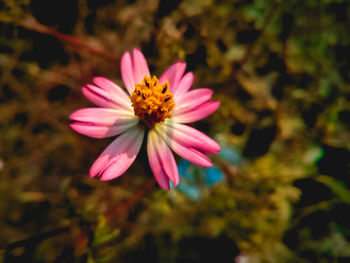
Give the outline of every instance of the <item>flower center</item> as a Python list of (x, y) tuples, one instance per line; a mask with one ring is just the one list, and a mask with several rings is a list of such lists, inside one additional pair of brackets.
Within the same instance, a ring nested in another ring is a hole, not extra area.
[(133, 92), (130, 97), (134, 111), (135, 115), (137, 115), (141, 121), (145, 123), (149, 128), (153, 128), (157, 122), (164, 122), (166, 118), (171, 118), (172, 116), (170, 112), (174, 109), (175, 104), (173, 98), (173, 94), (169, 90), (169, 85), (168, 81), (162, 84), (159, 83), (155, 75), (151, 78), (146, 75), (141, 83), (135, 85), (135, 88)]

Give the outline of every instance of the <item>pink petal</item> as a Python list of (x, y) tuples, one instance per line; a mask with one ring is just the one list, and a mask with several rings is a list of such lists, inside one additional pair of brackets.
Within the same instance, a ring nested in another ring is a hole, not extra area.
[(137, 127), (121, 135), (110, 144), (102, 153), (94, 163), (90, 169), (90, 177), (100, 176), (100, 180), (110, 180), (120, 176), (127, 170), (134, 161), (141, 147), (144, 134), (144, 130)]
[(137, 49), (134, 49), (133, 52), (132, 57), (129, 52), (125, 52), (121, 60), (121, 71), (123, 80), (130, 95), (132, 93), (134, 89), (136, 84), (140, 83), (144, 77), (146, 75), (150, 76), (150, 74), (148, 66), (146, 61), (141, 51)]
[(168, 126), (161, 124), (157, 124), (156, 129), (157, 133), (163, 138), (172, 149), (175, 152), (180, 156), (185, 159), (193, 163), (201, 166), (208, 167), (212, 166), (210, 159), (201, 152), (197, 150), (194, 148), (181, 144), (182, 142), (181, 140), (177, 140), (173, 137), (168, 135), (171, 134), (171, 129), (170, 131), (168, 130), (173, 128), (167, 127)]
[(137, 49), (133, 49), (133, 56), (134, 74), (134, 82), (136, 83), (140, 83), (143, 79), (146, 76), (144, 75), (150, 76), (150, 74), (148, 66), (146, 60), (143, 55), (141, 51)]
[(165, 83), (163, 82), (169, 81), (169, 88), (171, 93), (174, 93), (178, 87), (178, 85), (185, 71), (186, 65), (186, 63), (182, 62), (176, 62), (167, 69), (160, 78), (159, 81), (161, 83)]
[(181, 123), (188, 123), (197, 121), (206, 117), (211, 114), (219, 107), (220, 103), (221, 102), (215, 101), (210, 101), (202, 104), (193, 109), (183, 113), (181, 113), (177, 115), (172, 118), (174, 122)]
[(123, 103), (130, 107), (131, 103), (130, 104), (130, 99), (128, 95), (125, 91), (125, 90), (110, 80), (107, 79), (103, 77), (94, 77), (93, 79), (93, 83), (108, 92), (120, 101), (120, 103)]
[(153, 142), (155, 142), (155, 149), (157, 153), (161, 166), (165, 173), (176, 186), (179, 182), (179, 176), (177, 166), (173, 155), (171, 151), (164, 140), (156, 133), (157, 132), (153, 130), (149, 132), (149, 136), (153, 137)]
[(174, 157), (169, 148), (164, 141), (154, 130), (151, 130), (148, 135), (147, 148), (148, 157), (151, 169), (158, 183), (163, 189), (170, 190), (169, 179), (173, 182), (175, 186), (179, 183), (179, 176), (176, 164)]
[(220, 150), (220, 145), (216, 142), (201, 132), (193, 128), (186, 125), (175, 123), (170, 125), (171, 128), (166, 130), (168, 137), (187, 147), (196, 149), (202, 152), (205, 152), (213, 154), (217, 154)]
[(179, 98), (189, 90), (192, 85), (194, 78), (193, 73), (191, 72), (189, 72), (185, 74), (179, 83), (176, 90), (174, 92), (174, 97), (176, 101)]
[(134, 89), (136, 83), (135, 83), (134, 79), (133, 64), (131, 56), (129, 52), (125, 52), (122, 57), (121, 62), (121, 70), (122, 78), (127, 89), (129, 93), (130, 95)]
[(209, 158), (201, 152), (193, 148), (189, 148), (180, 144), (174, 140), (169, 139), (168, 145), (173, 149), (174, 153), (175, 152), (180, 156), (185, 159), (191, 162), (200, 166), (206, 167), (210, 167), (213, 165), (212, 164)]
[(196, 89), (186, 93), (182, 96), (176, 100), (175, 110), (173, 116), (176, 116), (182, 113), (184, 113), (194, 109), (194, 108), (203, 103), (209, 101), (212, 96), (213, 92), (209, 89)]
[(70, 124), (71, 128), (80, 133), (84, 135), (96, 138), (102, 138), (114, 136), (119, 134), (125, 131), (138, 123), (138, 119), (134, 116), (132, 112), (121, 110), (102, 108), (85, 108), (73, 112), (70, 116), (72, 123)]
[(108, 108), (118, 108), (120, 105), (115, 101), (111, 99), (108, 92), (93, 85), (88, 84), (88, 85), (82, 87), (82, 93), (92, 102), (98, 106)]
[(109, 91), (104, 89), (99, 86), (91, 85), (89, 84), (83, 87), (82, 86), (82, 91), (85, 96), (92, 102), (96, 104), (98, 106), (108, 108), (123, 109), (127, 110), (132, 111), (131, 103), (129, 98), (123, 90), (122, 90), (118, 87), (121, 90), (114, 90), (110, 89)]

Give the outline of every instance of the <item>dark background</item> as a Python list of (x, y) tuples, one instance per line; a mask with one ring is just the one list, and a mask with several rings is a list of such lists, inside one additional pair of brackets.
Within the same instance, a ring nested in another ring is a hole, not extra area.
[[(3, 0), (0, 6), (0, 262), (236, 262), (272, 262), (350, 262), (350, 193), (349, 189), (350, 135), (350, 51), (350, 1), (332, 0), (225, 0), (141, 1), (85, 0)], [(90, 82), (94, 76), (104, 76), (123, 86), (120, 71), (120, 56), (133, 48), (142, 49), (152, 73), (158, 76), (175, 61), (187, 61), (187, 71), (193, 71), (195, 78), (193, 88), (206, 87), (214, 90), (214, 99), (221, 102), (220, 108), (212, 115), (193, 125), (218, 141), (225, 151), (218, 156), (210, 156), (223, 178), (216, 183), (206, 183), (208, 174), (201, 168), (191, 166), (182, 186), (169, 192), (154, 186), (144, 152), (123, 176), (113, 181), (102, 182), (88, 178), (88, 168), (112, 139), (97, 140), (79, 135), (69, 128), (69, 114), (78, 108), (92, 106), (80, 91), (82, 85)]]

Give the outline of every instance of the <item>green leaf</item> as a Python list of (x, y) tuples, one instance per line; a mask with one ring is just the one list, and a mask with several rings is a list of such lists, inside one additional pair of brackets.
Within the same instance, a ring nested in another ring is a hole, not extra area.
[(339, 198), (341, 202), (343, 202), (347, 204), (350, 204), (350, 192), (347, 188), (347, 187), (344, 183), (340, 181), (325, 175), (321, 175), (316, 178), (317, 181), (322, 183), (328, 186), (335, 195)]

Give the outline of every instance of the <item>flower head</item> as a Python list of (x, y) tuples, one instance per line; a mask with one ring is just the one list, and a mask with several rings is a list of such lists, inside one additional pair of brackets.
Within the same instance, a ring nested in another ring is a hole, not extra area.
[(170, 186), (169, 179), (176, 186), (179, 182), (179, 176), (175, 160), (170, 148), (183, 158), (200, 166), (208, 167), (213, 166), (205, 153), (217, 154), (220, 150), (220, 146), (216, 142), (197, 130), (184, 124), (199, 120), (213, 113), (219, 106), (219, 102), (209, 101), (212, 95), (212, 91), (208, 89), (197, 89), (189, 91), (193, 81), (193, 74), (189, 72), (185, 74), (186, 63), (180, 62), (173, 63), (159, 79), (155, 76), (151, 77), (147, 63), (142, 53), (135, 48), (132, 53), (126, 52), (123, 56), (121, 62), (121, 72), (128, 94), (120, 87), (108, 79), (101, 77), (95, 77), (92, 84), (88, 84), (82, 88), (83, 94), (99, 107), (80, 109), (71, 114), (71, 128), (80, 133), (95, 138), (103, 138), (119, 135), (102, 153), (90, 168), (90, 177), (98, 176), (101, 180), (109, 180), (119, 177), (128, 169), (135, 159), (140, 149), (147, 128), (147, 151), (150, 167), (159, 185), (164, 189), (169, 190)]
[(172, 118), (171, 112), (174, 108), (175, 104), (173, 99), (173, 95), (169, 90), (169, 85), (168, 81), (161, 85), (158, 80), (154, 75), (152, 79), (146, 75), (143, 80), (140, 84), (136, 84), (133, 92), (130, 97), (134, 111), (135, 115), (139, 117), (140, 121), (147, 125), (150, 128), (154, 128), (155, 124), (160, 122), (164, 122), (166, 118)]

